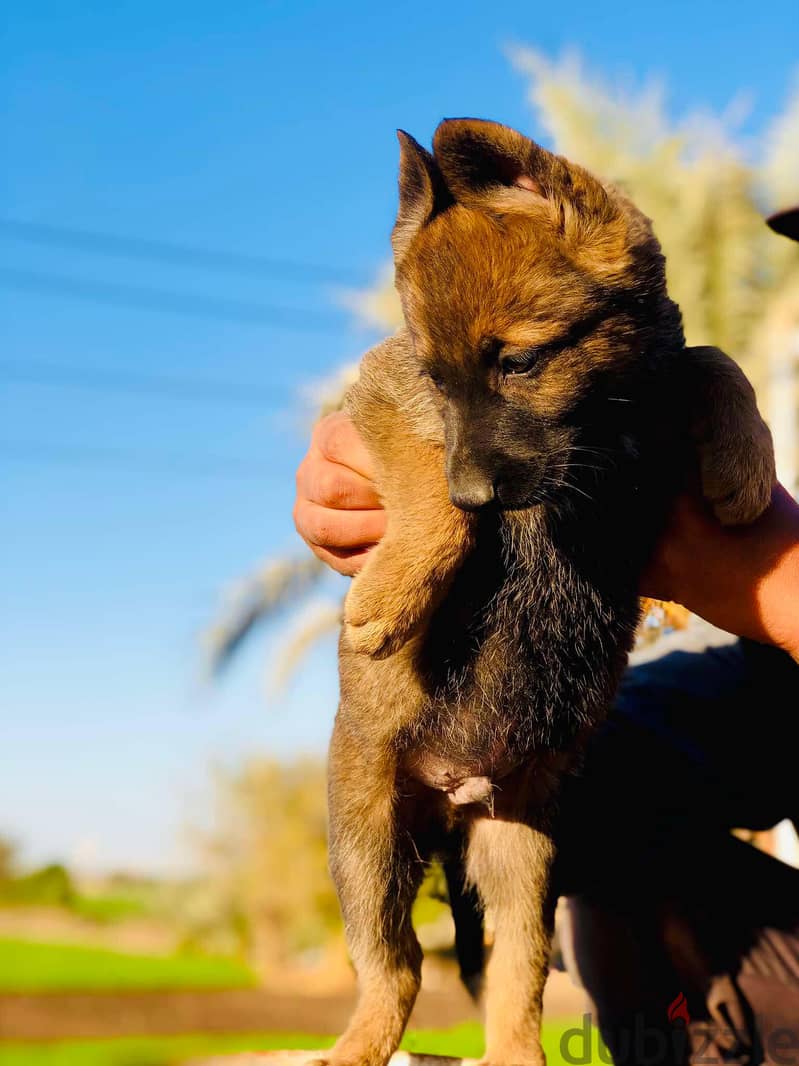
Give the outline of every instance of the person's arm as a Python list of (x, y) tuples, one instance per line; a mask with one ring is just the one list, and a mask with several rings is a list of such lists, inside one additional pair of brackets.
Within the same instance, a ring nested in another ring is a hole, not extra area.
[[(799, 661), (799, 505), (778, 485), (769, 509), (757, 522), (745, 527), (721, 527), (700, 500), (687, 497), (679, 499), (669, 526), (642, 581), (642, 595), (682, 603), (693, 612), (731, 633), (780, 646)], [(361, 568), (368, 552), (385, 532), (385, 516), (373, 483), (370, 458), (347, 415), (338, 412), (320, 421), (314, 431), (311, 446), (298, 471), (294, 517), (297, 530), (315, 554), (340, 573), (352, 576)]]

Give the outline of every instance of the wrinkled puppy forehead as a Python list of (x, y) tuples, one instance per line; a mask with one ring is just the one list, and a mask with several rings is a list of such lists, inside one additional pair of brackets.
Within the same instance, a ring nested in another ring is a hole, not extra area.
[(629, 204), (586, 171), (549, 152), (512, 129), (484, 120), (455, 119), (442, 121), (434, 136), (434, 150), (431, 154), (407, 134), (400, 134), (399, 211), (392, 236), (398, 285), (412, 332), (458, 331), (464, 343), (548, 319), (556, 313), (562, 321), (584, 304), (593, 290), (626, 289), (641, 260), (633, 246), (645, 247), (647, 256), (658, 251), (646, 220)]
[(466, 354), (480, 352), (490, 338), (511, 345), (545, 343), (571, 320), (585, 313), (597, 288), (596, 281), (573, 265), (544, 228), (531, 227), (528, 219), (516, 216), (500, 217), (456, 204), (433, 220), (417, 236), (397, 270), (397, 282), (407, 320), (420, 355)]

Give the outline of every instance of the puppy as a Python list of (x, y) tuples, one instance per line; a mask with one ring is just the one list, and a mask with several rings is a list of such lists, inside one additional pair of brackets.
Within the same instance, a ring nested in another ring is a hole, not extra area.
[(541, 1066), (540, 1022), (553, 919), (553, 813), (561, 777), (575, 767), (588, 734), (604, 717), (623, 670), (639, 618), (638, 581), (675, 495), (694, 474), (723, 523), (751, 522), (767, 507), (775, 477), (771, 441), (747, 381), (734, 363), (715, 348), (685, 348), (679, 311), (666, 292), (663, 258), (649, 223), (622, 194), (507, 127), (476, 120), (447, 120), (437, 128), (432, 154), (401, 133), (400, 204), (392, 239), (407, 329), (367, 354), (347, 405), (374, 459), (388, 521), (388, 532), (350, 588), (340, 646), (341, 701), (332, 738), (329, 775), (330, 860), (360, 985), (360, 999), (347, 1030), (323, 1061), (334, 1066), (382, 1066), (397, 1047), (419, 987), (421, 954), (411, 923), (411, 907), (428, 859), (439, 856), (447, 869), (463, 975), (474, 990), (482, 963), (481, 908), (491, 910), (495, 937), (486, 976), (486, 1061), (497, 1066)]

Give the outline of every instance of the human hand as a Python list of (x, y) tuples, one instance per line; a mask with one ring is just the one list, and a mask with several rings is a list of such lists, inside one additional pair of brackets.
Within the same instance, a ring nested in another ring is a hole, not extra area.
[(774, 490), (771, 506), (757, 521), (748, 526), (721, 527), (701, 498), (686, 494), (677, 501), (668, 526), (643, 577), (641, 593), (659, 599), (675, 601), (714, 624), (737, 635), (780, 646), (799, 660), (799, 506), (779, 484)]
[(374, 471), (371, 459), (349, 416), (343, 412), (335, 412), (320, 420), (313, 431), (310, 447), (297, 472), (296, 481), (297, 492), (293, 515), (296, 528), (316, 556), (342, 575), (353, 576), (363, 565), (368, 553), (383, 536), (386, 526), (386, 517), (373, 482)]

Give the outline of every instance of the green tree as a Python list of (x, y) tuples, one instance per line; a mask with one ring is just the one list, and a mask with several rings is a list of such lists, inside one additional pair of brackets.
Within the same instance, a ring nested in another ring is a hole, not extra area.
[(219, 775), (217, 782), (217, 828), (202, 844), (208, 876), (207, 897), (213, 903), (204, 911), (205, 933), (213, 932), (213, 915), (217, 924), (234, 925), (243, 935), (257, 971), (264, 977), (277, 972), (286, 961), (304, 951), (322, 948), (340, 929), (339, 908), (327, 866), (327, 826), (325, 766), (321, 761), (307, 758), (286, 764), (266, 759), (252, 760), (236, 775)]
[(0, 882), (6, 881), (14, 876), (16, 861), (16, 844), (9, 838), (4, 836), (0, 836)]

